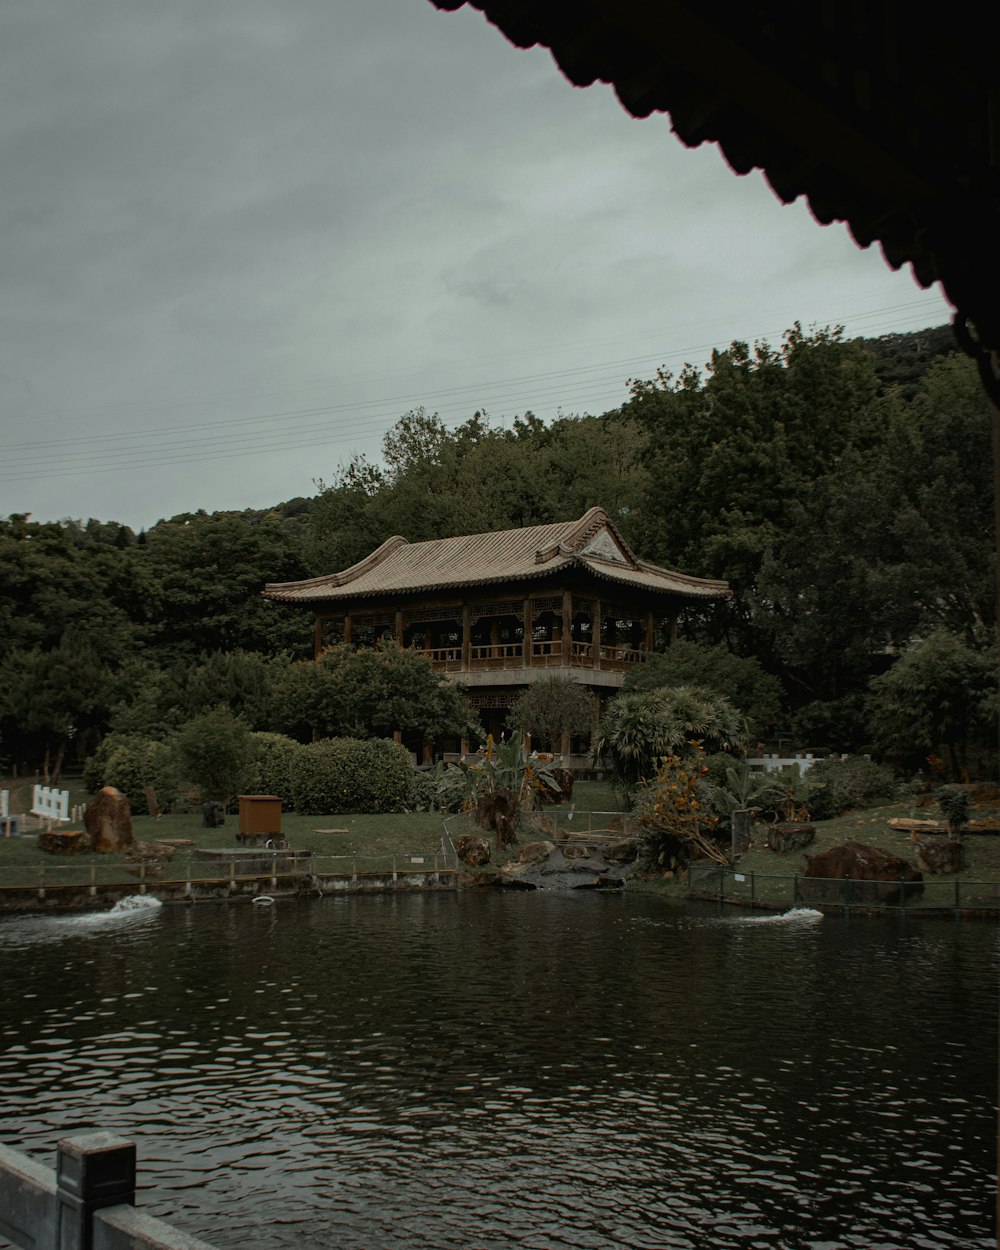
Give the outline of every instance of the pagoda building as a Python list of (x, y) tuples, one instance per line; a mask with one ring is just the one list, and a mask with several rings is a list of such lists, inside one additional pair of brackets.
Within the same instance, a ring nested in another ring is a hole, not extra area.
[(603, 702), (620, 688), (629, 669), (653, 651), (655, 638), (675, 638), (678, 615), (685, 607), (730, 597), (729, 584), (667, 570), (635, 557), (604, 510), (595, 506), (578, 520), (412, 543), (400, 536), (391, 537), (365, 558), (345, 570), (302, 581), (267, 584), (264, 598), (311, 608), (315, 616), (315, 655), (334, 642), (369, 646), (385, 636), (425, 654), (436, 670), (465, 687), (487, 730), (499, 734), (509, 708), (523, 688), (553, 673), (588, 686)]

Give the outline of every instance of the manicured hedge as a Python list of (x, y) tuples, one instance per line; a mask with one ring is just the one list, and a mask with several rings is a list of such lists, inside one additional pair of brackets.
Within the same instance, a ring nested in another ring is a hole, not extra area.
[(353, 812), (397, 812), (413, 807), (413, 771), (410, 753), (403, 747), (391, 741), (379, 739), (362, 740), (333, 738), (318, 741), (301, 747), (295, 760), (291, 791), (292, 803), (298, 813), (312, 815)]
[[(251, 736), (255, 753), (250, 791), (278, 795), (299, 813), (313, 815), (354, 812), (379, 813), (414, 809), (414, 772), (409, 751), (390, 740), (325, 739), (304, 746), (280, 734), (256, 733)], [(179, 797), (180, 778), (176, 752), (170, 745), (137, 735), (109, 735), (85, 766), (84, 779), (91, 794), (109, 784), (128, 796), (133, 812), (144, 815), (148, 810), (145, 786), (153, 787), (161, 808), (169, 808)]]

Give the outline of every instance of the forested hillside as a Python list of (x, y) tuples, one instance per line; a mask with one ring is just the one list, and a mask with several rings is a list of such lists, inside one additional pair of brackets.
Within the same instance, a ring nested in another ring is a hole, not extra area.
[[(953, 351), (947, 328), (865, 342), (794, 327), (779, 346), (733, 344), (705, 366), (632, 382), (630, 400), (619, 410), (542, 422), (530, 413), (500, 422), (478, 412), (453, 430), (423, 409), (404, 415), (385, 438), (381, 464), (359, 459), (334, 468), (313, 499), (298, 499), (264, 511), (176, 516), (139, 535), (112, 521), (37, 523), (18, 515), (0, 523), (0, 755), (22, 767), (89, 754), (109, 728), (155, 734), (222, 702), (261, 728), (276, 728), (264, 694), (275, 668), (308, 656), (313, 632), (305, 615), (258, 597), (264, 583), (327, 573), (356, 561), (393, 532), (415, 540), (573, 518), (594, 504), (605, 506), (637, 553), (671, 568), (731, 581), (736, 597), (684, 623), (686, 638), (756, 658), (782, 683), (784, 722), (807, 740), (847, 749), (872, 742), (872, 724), (891, 743), (891, 673), (873, 688), (880, 705), (873, 711), (869, 682), (906, 659), (913, 668), (931, 638), (957, 661), (982, 656), (991, 644), (994, 558), (991, 422), (973, 367)], [(981, 737), (994, 706), (980, 687), (974, 722)]]

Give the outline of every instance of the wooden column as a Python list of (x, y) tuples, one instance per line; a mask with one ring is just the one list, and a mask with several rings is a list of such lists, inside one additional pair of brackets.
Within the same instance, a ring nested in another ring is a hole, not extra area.
[(343, 628), (343, 640), (346, 645), (350, 645), (352, 641), (352, 619), (350, 613), (345, 613)]
[(653, 651), (654, 641), (654, 622), (653, 613), (650, 609), (645, 615), (645, 644), (644, 648), (647, 653)]
[(594, 669), (602, 669), (602, 648), (601, 643), (602, 621), (602, 607), (600, 598), (593, 601), (592, 622), (593, 665)]
[(315, 617), (314, 634), (314, 658), (318, 659), (322, 653), (325, 622), (325, 620), (318, 612)]
[(471, 648), (472, 644), (471, 633), (472, 625), (470, 604), (464, 603), (462, 607), (462, 649), (461, 668), (463, 672), (469, 672), (471, 668)]
[(531, 598), (524, 598), (523, 607), (522, 667), (530, 667), (532, 656), (533, 626)]
[(563, 592), (562, 611), (562, 665), (569, 668), (571, 662), (572, 642), (572, 592), (567, 590)]
[(404, 633), (403, 614), (401, 610), (395, 611), (395, 635), (397, 644), (402, 648), (404, 641)]

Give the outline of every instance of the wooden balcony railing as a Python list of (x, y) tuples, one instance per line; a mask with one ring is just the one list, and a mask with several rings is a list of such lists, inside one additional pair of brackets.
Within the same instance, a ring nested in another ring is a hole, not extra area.
[[(517, 642), (475, 646), (470, 647), (470, 670), (510, 670), (524, 667), (524, 655), (522, 643)], [(646, 652), (629, 647), (603, 644), (600, 649), (601, 668), (611, 671), (625, 671), (644, 660)], [(563, 640), (532, 641), (530, 661), (531, 667), (564, 667)], [(423, 652), (431, 661), (435, 671), (456, 673), (464, 671), (461, 646), (427, 649)], [(569, 666), (589, 669), (595, 668), (595, 649), (593, 644), (573, 640), (569, 648)]]

